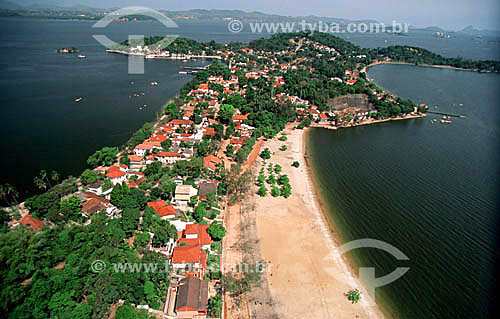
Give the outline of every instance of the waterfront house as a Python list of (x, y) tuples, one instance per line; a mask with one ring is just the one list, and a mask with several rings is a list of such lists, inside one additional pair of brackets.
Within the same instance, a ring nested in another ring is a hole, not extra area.
[(176, 246), (173, 250), (171, 263), (174, 269), (182, 269), (191, 273), (196, 277), (203, 278), (206, 272), (207, 264), (207, 254), (205, 250), (201, 249), (201, 245), (194, 245)]
[(195, 278), (190, 276), (181, 280), (177, 289), (175, 307), (175, 311), (178, 319), (191, 319), (206, 318), (208, 311), (208, 281)]
[(200, 245), (202, 249), (206, 250), (210, 248), (210, 244), (213, 242), (210, 236), (207, 231), (209, 225), (193, 224), (187, 224), (185, 229), (183, 233), (183, 238), (180, 239), (179, 242), (185, 242), (188, 246), (190, 242), (198, 245)]
[(159, 152), (156, 156), (159, 161), (163, 164), (173, 164), (180, 160), (182, 160), (184, 159), (184, 155), (181, 154), (176, 152)]
[(154, 145), (143, 143), (138, 145), (134, 148), (134, 152), (136, 156), (145, 156), (147, 151), (151, 151)]
[(144, 161), (144, 157), (142, 156), (132, 155), (128, 155), (128, 157), (130, 161), (130, 166), (133, 167), (137, 167), (143, 165)]
[(123, 183), (126, 179), (126, 173), (122, 171), (118, 170), (114, 170), (104, 175), (110, 179), (112, 184), (114, 185)]

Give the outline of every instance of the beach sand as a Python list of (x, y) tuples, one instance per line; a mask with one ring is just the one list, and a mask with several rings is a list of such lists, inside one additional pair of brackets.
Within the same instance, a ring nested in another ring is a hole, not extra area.
[[(254, 194), (257, 232), (263, 260), (271, 264), (271, 268), (263, 273), (274, 303), (274, 310), (280, 318), (384, 318), (378, 306), (368, 306), (368, 295), (357, 279), (353, 277), (345, 259), (337, 254), (336, 258), (325, 258), (337, 250), (339, 245), (336, 243), (314, 193), (309, 171), (304, 159), (305, 143), (305, 130), (285, 129), (288, 139), (285, 143), (276, 138), (264, 142), (263, 148), (269, 148), (274, 155), (266, 163), (281, 164), (283, 173), (289, 176), (293, 194), (287, 200), (283, 197), (273, 198), (269, 193), (264, 199)], [(358, 304), (352, 304), (344, 294), (352, 288), (359, 288), (362, 292), (362, 301)], [(327, 273), (326, 268), (334, 268), (345, 276), (344, 282), (339, 281)], [(259, 157), (255, 164), (258, 172), (263, 162)], [(291, 166), (293, 161), (299, 161), (301, 165), (298, 169)], [(280, 151), (279, 146), (287, 144), (288, 151)]]

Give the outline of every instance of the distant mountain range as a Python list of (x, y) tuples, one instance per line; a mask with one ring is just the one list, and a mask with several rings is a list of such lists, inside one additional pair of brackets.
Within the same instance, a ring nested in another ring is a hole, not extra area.
[[(284, 22), (295, 22), (304, 20), (308, 22), (316, 22), (321, 21), (325, 23), (337, 23), (341, 25), (345, 25), (349, 23), (378, 23), (378, 21), (369, 19), (361, 20), (357, 20), (338, 18), (316, 16), (312, 15), (295, 17), (270, 14), (255, 11), (253, 12), (248, 12), (240, 10), (194, 9), (178, 11), (158, 10), (175, 19), (220, 20), (236, 19), (243, 21)], [(81, 13), (96, 17), (119, 8), (96, 8), (80, 4), (67, 5), (61, 0), (46, 0), (42, 3), (38, 0), (0, 0), (0, 14), (6, 16), (40, 16), (51, 17), (51, 11), (57, 11), (59, 15), (63, 12), (69, 16), (76, 15)], [(446, 33), (462, 33), (475, 36), (500, 36), (500, 31), (494, 30), (482, 30), (469, 26), (459, 31), (448, 31), (436, 26), (432, 26), (424, 28), (411, 28), (415, 30)]]

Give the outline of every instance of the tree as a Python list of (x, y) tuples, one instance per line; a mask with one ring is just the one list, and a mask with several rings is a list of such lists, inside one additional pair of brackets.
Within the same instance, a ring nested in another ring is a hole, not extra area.
[(171, 224), (167, 221), (163, 220), (159, 220), (153, 227), (153, 231), (154, 235), (152, 241), (152, 246), (156, 248), (163, 247), (168, 243), (170, 238), (177, 240), (177, 231), (174, 225)]
[(300, 165), (301, 164), (297, 161), (294, 161), (292, 164), (293, 167), (298, 168)]
[(287, 146), (286, 145), (282, 145), (280, 148), (281, 151), (286, 151), (287, 150)]
[(201, 222), (206, 215), (206, 208), (204, 204), (199, 204), (201, 205), (196, 206), (194, 210), (193, 216), (197, 222)]
[(129, 158), (126, 154), (122, 156), (121, 155), (119, 163), (122, 165), (130, 166), (130, 160)]
[(218, 317), (221, 315), (222, 309), (222, 298), (221, 294), (217, 293), (216, 295), (208, 299), (208, 312), (209, 316)]
[(274, 197), (276, 197), (280, 196), (280, 190), (277, 186), (273, 186), (271, 191), (271, 195)]
[(276, 164), (274, 168), (275, 173), (278, 174), (282, 171), (282, 167), (278, 164)]
[(53, 183), (57, 183), (59, 181), (60, 175), (57, 171), (52, 171), (51, 174), (51, 180), (55, 182)]
[(130, 305), (127, 305), (125, 304), (117, 308), (115, 315), (115, 319), (137, 319), (137, 314), (134, 308)]
[(40, 195), (36, 195), (29, 198), (25, 201), (25, 207), (29, 209), (30, 213), (36, 218), (43, 219), (51, 209), (59, 210), (59, 198), (56, 193), (52, 191), (47, 192)]
[(166, 141), (161, 142), (161, 147), (162, 147), (164, 151), (168, 151), (172, 145), (172, 141), (169, 139), (164, 140)]
[(289, 198), (287, 197), (291, 196), (291, 186), (288, 184), (284, 184), (281, 189), (280, 191), (281, 195), (282, 196), (286, 198)]
[(96, 183), (100, 176), (99, 175), (96, 171), (87, 169), (81, 174), (80, 178), (81, 182), (85, 185)]
[(92, 306), (85, 302), (84, 302), (77, 304), (75, 308), (72, 310), (70, 318), (74, 319), (89, 319), (91, 318), (92, 310)]
[(227, 124), (230, 123), (232, 123), (232, 117), (234, 114), (234, 109), (233, 105), (227, 104), (223, 104), (220, 108), (219, 112), (218, 113), (222, 121), (223, 122)]
[(93, 168), (103, 165), (104, 166), (109, 166), (113, 164), (116, 160), (118, 152), (118, 149), (115, 147), (104, 147), (100, 150), (99, 150), (89, 157), (87, 161), (88, 165)]
[(207, 233), (211, 236), (212, 239), (217, 241), (222, 239), (225, 235), (226, 233), (226, 229), (221, 225), (214, 221), (207, 229)]
[(262, 183), (257, 193), (259, 195), (262, 197), (265, 197), (267, 194), (267, 188), (266, 188), (264, 183)]
[(146, 196), (144, 192), (143, 191), (136, 188), (133, 188), (128, 190), (127, 194), (118, 202), (116, 206), (121, 209), (130, 208), (135, 208), (143, 211), (148, 201)]
[(123, 200), (129, 192), (129, 190), (128, 186), (124, 183), (123, 185), (119, 184), (116, 184), (111, 192), (110, 196), (110, 200), (113, 205), (118, 206), (121, 200)]
[(106, 191), (113, 187), (113, 186), (110, 179), (105, 179), (101, 187), (102, 191)]
[(67, 218), (71, 220), (78, 221), (80, 220), (82, 216), (81, 207), (82, 200), (76, 196), (72, 196), (60, 202), (60, 210)]
[(121, 223), (122, 221), (122, 227), (126, 235), (127, 236), (131, 236), (138, 227), (139, 223), (140, 215), (140, 211), (136, 208), (125, 208), (122, 212)]
[(139, 248), (139, 247), (143, 249), (146, 248), (147, 244), (149, 243), (150, 237), (149, 233), (144, 231), (142, 232), (138, 232), (134, 240), (134, 246), (135, 248)]
[(262, 159), (266, 160), (271, 158), (271, 153), (269, 149), (270, 148), (266, 148), (259, 154)]
[(346, 294), (348, 298), (348, 300), (352, 302), (353, 304), (358, 303), (361, 299), (361, 293), (358, 289), (354, 289), (352, 290), (351, 290)]

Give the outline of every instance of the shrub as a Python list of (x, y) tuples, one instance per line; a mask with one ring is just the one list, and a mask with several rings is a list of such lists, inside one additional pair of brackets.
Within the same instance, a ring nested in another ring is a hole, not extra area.
[(265, 160), (271, 158), (271, 153), (269, 149), (270, 148), (266, 148), (260, 153), (260, 157)]

